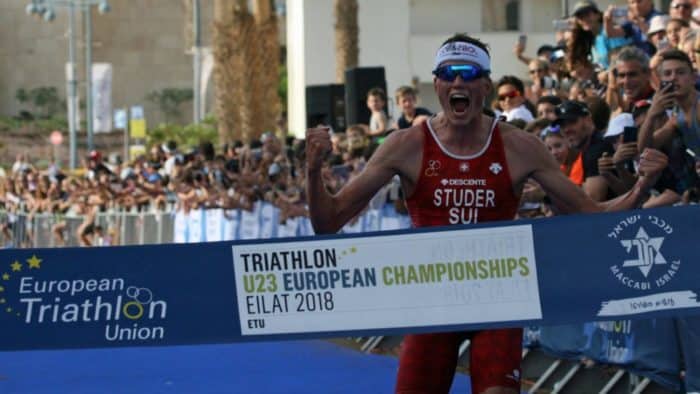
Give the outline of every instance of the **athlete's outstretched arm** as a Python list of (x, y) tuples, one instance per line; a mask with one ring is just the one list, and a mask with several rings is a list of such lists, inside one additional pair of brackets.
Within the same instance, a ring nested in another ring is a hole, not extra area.
[(361, 212), (378, 190), (390, 180), (397, 171), (391, 164), (396, 153), (398, 132), (391, 134), (372, 156), (362, 172), (348, 183), (335, 195), (330, 194), (325, 187), (321, 174), (324, 160), (331, 149), (330, 137), (327, 128), (307, 129), (306, 138), (307, 178), (306, 183), (310, 217), (315, 233), (320, 234), (335, 233), (351, 219)]
[(543, 188), (562, 213), (615, 211), (637, 208), (648, 196), (649, 191), (658, 179), (662, 170), (667, 166), (667, 157), (659, 151), (652, 149), (646, 149), (640, 157), (639, 171), (641, 175), (630, 191), (614, 199), (602, 202), (595, 202), (590, 198), (578, 187), (568, 180), (558, 167), (553, 158), (542, 144), (533, 137), (537, 143), (530, 141), (523, 145), (530, 149), (529, 158), (534, 168), (531, 175)]

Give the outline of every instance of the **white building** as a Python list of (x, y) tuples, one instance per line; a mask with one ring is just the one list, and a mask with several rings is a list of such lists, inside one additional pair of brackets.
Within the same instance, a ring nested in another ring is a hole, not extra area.
[[(359, 67), (384, 66), (386, 71), (388, 96), (392, 98), (394, 90), (402, 85), (414, 85), (418, 87), (422, 105), (436, 111), (439, 106), (433, 92), (431, 71), (434, 55), (441, 42), (456, 32), (464, 32), (477, 37), (491, 45), (493, 80), (509, 73), (527, 79), (527, 67), (515, 58), (513, 49), (520, 33), (528, 36), (526, 55), (533, 56), (540, 45), (555, 44), (552, 21), (563, 16), (563, 4), (568, 4), (571, 10), (577, 0), (478, 0), (359, 0)], [(305, 106), (305, 86), (333, 83), (335, 77), (333, 0), (287, 0), (286, 9), (289, 98), (289, 130), (301, 136), (306, 128)], [(600, 0), (597, 5), (604, 10), (609, 4), (626, 5), (626, 0)], [(389, 100), (388, 110), (392, 116), (394, 112), (393, 100)]]

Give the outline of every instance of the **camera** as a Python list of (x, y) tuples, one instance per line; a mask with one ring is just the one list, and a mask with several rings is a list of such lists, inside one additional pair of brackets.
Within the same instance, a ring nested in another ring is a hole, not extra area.
[(558, 87), (558, 82), (554, 79), (548, 76), (546, 76), (542, 78), (541, 77), (540, 84), (543, 89), (557, 89)]

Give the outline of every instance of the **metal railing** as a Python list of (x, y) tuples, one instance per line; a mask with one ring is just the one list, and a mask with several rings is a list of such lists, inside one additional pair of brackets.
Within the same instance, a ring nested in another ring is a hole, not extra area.
[[(80, 246), (78, 231), (86, 216), (78, 215), (59, 215), (44, 213), (32, 215), (25, 213), (11, 213), (0, 211), (0, 223), (6, 230), (1, 234), (3, 247), (41, 248), (49, 247)], [(100, 226), (103, 230), (101, 236), (94, 240), (96, 245), (134, 245), (172, 243), (173, 239), (174, 217), (172, 212), (143, 212), (109, 211), (96, 214), (93, 226)]]

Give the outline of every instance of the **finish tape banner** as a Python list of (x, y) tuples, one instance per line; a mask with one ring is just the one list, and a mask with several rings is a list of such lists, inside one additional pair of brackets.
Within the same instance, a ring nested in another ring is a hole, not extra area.
[(0, 251), (0, 350), (174, 345), (397, 334), (536, 325), (542, 326), (605, 320), (636, 319), (700, 314), (698, 298), (700, 271), (697, 225), (700, 214), (698, 205), (617, 213), (572, 216), (456, 227), (394, 231), (366, 234), (190, 244), (89, 248), (19, 249)]

